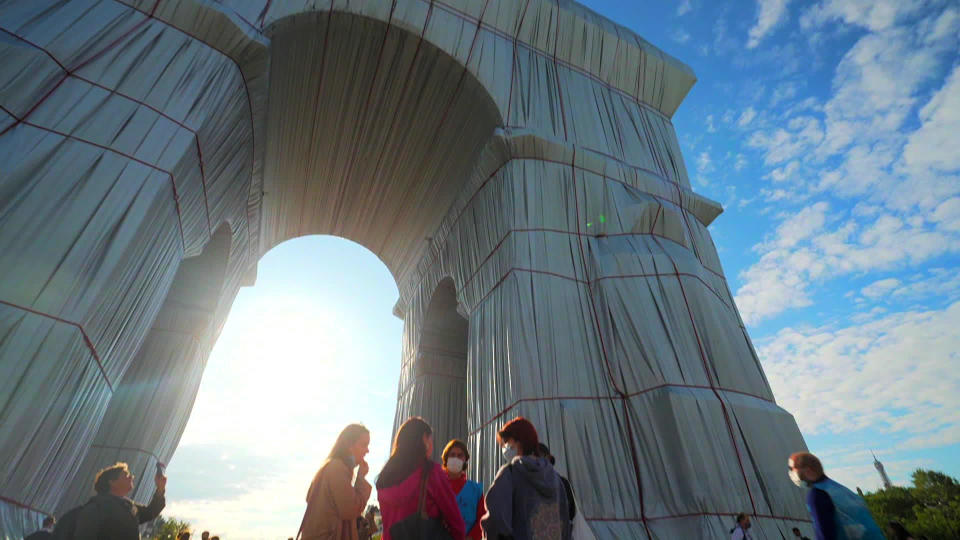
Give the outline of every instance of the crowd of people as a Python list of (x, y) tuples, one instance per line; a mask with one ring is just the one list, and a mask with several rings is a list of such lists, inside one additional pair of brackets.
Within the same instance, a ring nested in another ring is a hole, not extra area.
[[(408, 538), (447, 538), (456, 539), (507, 538), (522, 539), (536, 537), (570, 540), (576, 514), (572, 488), (554, 469), (548, 447), (540, 443), (535, 426), (520, 416), (502, 427), (497, 436), (506, 461), (488, 490), (468, 476), (470, 456), (467, 444), (457, 439), (447, 442), (441, 454), (441, 464), (431, 461), (434, 450), (433, 429), (422, 418), (408, 419), (398, 430), (389, 459), (375, 480), (381, 523), (380, 537), (384, 540), (404, 540)], [(364, 426), (355, 424), (346, 427), (338, 438), (326, 461), (314, 477), (307, 495), (307, 506), (298, 537), (305, 539), (340, 539), (359, 540), (370, 519), (357, 521), (370, 498), (373, 486), (365, 479), (370, 470), (365, 460), (371, 436)]]
[[(375, 480), (379, 507), (367, 506), (374, 487), (367, 479), (370, 470), (365, 458), (369, 450), (370, 432), (361, 424), (351, 424), (343, 430), (307, 489), (307, 505), (296, 540), (408, 540), (419, 539), (469, 540), (580, 540), (594, 538), (579, 512), (571, 483), (554, 469), (555, 460), (530, 421), (520, 416), (502, 426), (496, 436), (505, 462), (486, 491), (481, 484), (469, 478), (470, 453), (465, 442), (455, 439), (445, 443), (439, 464), (433, 461), (434, 446), (433, 429), (424, 419), (415, 416), (403, 423), (396, 435), (389, 458)], [(29, 536), (26, 540), (139, 540), (139, 526), (156, 518), (165, 506), (166, 477), (159, 467), (155, 479), (156, 492), (147, 506), (128, 499), (135, 479), (124, 462), (100, 470), (94, 481), (96, 495), (85, 504), (68, 512), (56, 523), (49, 517), (42, 530)], [(887, 538), (874, 521), (862, 497), (826, 476), (819, 458), (807, 452), (797, 452), (788, 458), (789, 477), (799, 487), (808, 489), (806, 499), (816, 540), (882, 540)], [(750, 515), (742, 512), (730, 532), (731, 540), (752, 540)], [(897, 540), (912, 539), (900, 524), (890, 523), (890, 534)], [(793, 536), (799, 540), (810, 540), (794, 527)], [(202, 540), (220, 540), (204, 532)], [(190, 540), (187, 532), (177, 539)]]

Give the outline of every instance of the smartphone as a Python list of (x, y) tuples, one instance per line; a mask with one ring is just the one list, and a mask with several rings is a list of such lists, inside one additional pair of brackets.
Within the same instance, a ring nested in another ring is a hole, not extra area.
[(162, 463), (158, 461), (157, 463), (156, 461), (156, 471), (157, 475), (164, 475), (165, 471), (165, 465)]

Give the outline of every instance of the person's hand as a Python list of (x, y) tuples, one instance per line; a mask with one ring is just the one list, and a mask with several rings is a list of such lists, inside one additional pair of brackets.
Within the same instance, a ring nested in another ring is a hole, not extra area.
[(358, 474), (358, 478), (364, 478), (368, 474), (369, 470), (369, 465), (365, 459), (361, 459), (358, 465), (359, 465)]
[(164, 494), (167, 481), (167, 477), (159, 472), (154, 477), (156, 489), (159, 493)]

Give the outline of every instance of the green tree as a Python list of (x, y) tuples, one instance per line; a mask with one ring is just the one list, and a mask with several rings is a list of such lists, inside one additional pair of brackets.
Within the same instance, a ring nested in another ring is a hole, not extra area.
[(866, 494), (864, 497), (878, 524), (885, 528), (890, 521), (899, 521), (917, 538), (924, 536), (931, 540), (952, 540), (960, 538), (960, 483), (955, 479), (941, 472), (918, 469), (912, 475), (912, 487), (894, 487)]
[(142, 533), (143, 538), (151, 540), (175, 540), (183, 531), (190, 531), (190, 523), (176, 518), (159, 516), (155, 520), (144, 526)]

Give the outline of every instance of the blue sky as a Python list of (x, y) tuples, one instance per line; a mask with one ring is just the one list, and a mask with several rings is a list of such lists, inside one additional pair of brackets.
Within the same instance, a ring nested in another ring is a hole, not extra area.
[[(874, 490), (880, 482), (871, 465), (871, 449), (885, 462), (894, 482), (907, 483), (909, 472), (920, 465), (960, 476), (960, 357), (960, 42), (960, 5), (954, 1), (885, 0), (620, 2), (593, 0), (585, 4), (634, 31), (691, 66), (699, 80), (673, 119), (695, 190), (722, 203), (725, 211), (710, 228), (728, 279), (779, 403), (794, 414), (811, 448), (823, 457), (829, 473), (846, 483)], [(211, 358), (190, 423), (170, 468), (171, 513), (234, 538), (294, 536), (310, 478), (342, 424), (361, 418), (373, 431), (371, 463), (375, 471), (386, 457), (399, 364), (402, 322), (390, 314), (398, 293), (389, 272), (375, 256), (356, 244), (330, 237), (307, 237), (284, 243), (262, 258), (257, 286), (242, 290)]]

